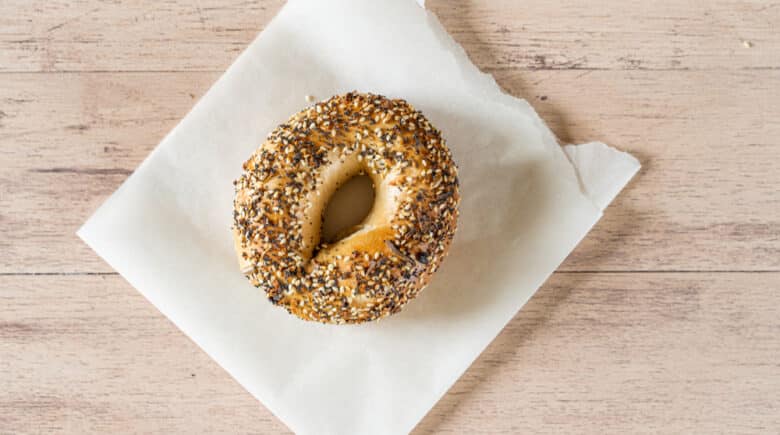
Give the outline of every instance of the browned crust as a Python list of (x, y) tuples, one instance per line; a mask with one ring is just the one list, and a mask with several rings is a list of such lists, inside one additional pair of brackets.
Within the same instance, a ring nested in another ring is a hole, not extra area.
[[(244, 173), (235, 183), (234, 240), (241, 268), (253, 284), (266, 292), (269, 299), (302, 319), (330, 323), (358, 323), (376, 319), (397, 312), (425, 286), (447, 253), (456, 228), (459, 197), (456, 167), (440, 134), (423, 115), (402, 99), (391, 100), (380, 95), (353, 93), (333, 97), (303, 110), (275, 129), (244, 165)], [(324, 208), (308, 203), (322, 182), (323, 169), (355, 157), (374, 180), (390, 180), (390, 186), (398, 192), (394, 210), (378, 225), (313, 253), (304, 227), (322, 216), (310, 216), (307, 210)]]

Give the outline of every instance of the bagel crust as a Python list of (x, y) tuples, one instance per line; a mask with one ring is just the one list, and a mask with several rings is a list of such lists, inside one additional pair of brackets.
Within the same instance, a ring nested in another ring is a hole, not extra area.
[[(450, 152), (440, 134), (423, 115), (404, 100), (387, 98), (379, 95), (351, 92), (318, 103), (294, 115), (285, 123), (277, 127), (243, 165), (244, 172), (235, 182), (233, 235), (240, 267), (252, 284), (266, 292), (268, 299), (302, 319), (328, 323), (358, 323), (374, 320), (397, 312), (425, 287), (447, 253), (456, 229), (459, 198), (457, 171)], [(329, 198), (342, 183), (359, 174), (369, 174), (375, 187), (375, 200), (370, 213), (350, 234), (330, 246), (319, 242), (323, 211)]]

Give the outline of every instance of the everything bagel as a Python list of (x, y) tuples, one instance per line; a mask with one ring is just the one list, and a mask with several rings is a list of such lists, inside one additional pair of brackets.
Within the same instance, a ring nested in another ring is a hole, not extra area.
[[(352, 92), (316, 104), (294, 115), (285, 123), (276, 128), (243, 165), (244, 172), (235, 182), (233, 235), (241, 269), (253, 284), (265, 291), (270, 301), (302, 319), (330, 323), (358, 323), (373, 320), (397, 312), (425, 286), (446, 255), (457, 225), (459, 196), (456, 166), (440, 134), (423, 115), (403, 100)], [(375, 200), (369, 215), (345, 237), (330, 245), (320, 244), (320, 230), (327, 201), (341, 184), (360, 174), (368, 174), (375, 187)]]

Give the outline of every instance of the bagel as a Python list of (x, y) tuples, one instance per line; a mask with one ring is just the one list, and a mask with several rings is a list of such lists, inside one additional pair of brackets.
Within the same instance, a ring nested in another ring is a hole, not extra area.
[[(351, 92), (318, 103), (303, 110), (275, 129), (243, 165), (244, 172), (235, 182), (233, 237), (240, 268), (253, 285), (265, 291), (270, 301), (302, 319), (327, 323), (358, 323), (374, 320), (399, 311), (425, 287), (447, 253), (457, 225), (459, 195), (457, 169), (440, 133), (424, 116), (405, 101), (366, 93)], [(347, 180), (366, 173), (376, 187), (374, 203), (367, 217), (345, 237), (329, 245), (319, 242), (324, 209), (331, 195)]]

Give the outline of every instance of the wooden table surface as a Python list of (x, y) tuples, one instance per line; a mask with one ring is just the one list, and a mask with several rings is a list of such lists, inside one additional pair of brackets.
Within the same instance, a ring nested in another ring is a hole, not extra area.
[[(439, 0), (428, 4), (480, 68), (493, 74), (509, 93), (529, 99), (564, 143), (598, 139), (634, 153), (643, 163), (642, 171), (610, 207), (598, 225), (416, 429), (415, 433), (486, 434), (598, 432), (617, 433), (778, 433), (780, 429), (780, 30), (780, 2), (740, 0), (458, 1)], [(287, 429), (77, 238), (74, 231), (114, 191), (283, 5), (281, 1), (191, 0), (5, 0), (0, 3), (0, 433), (66, 432), (71, 433), (285, 433)]]

